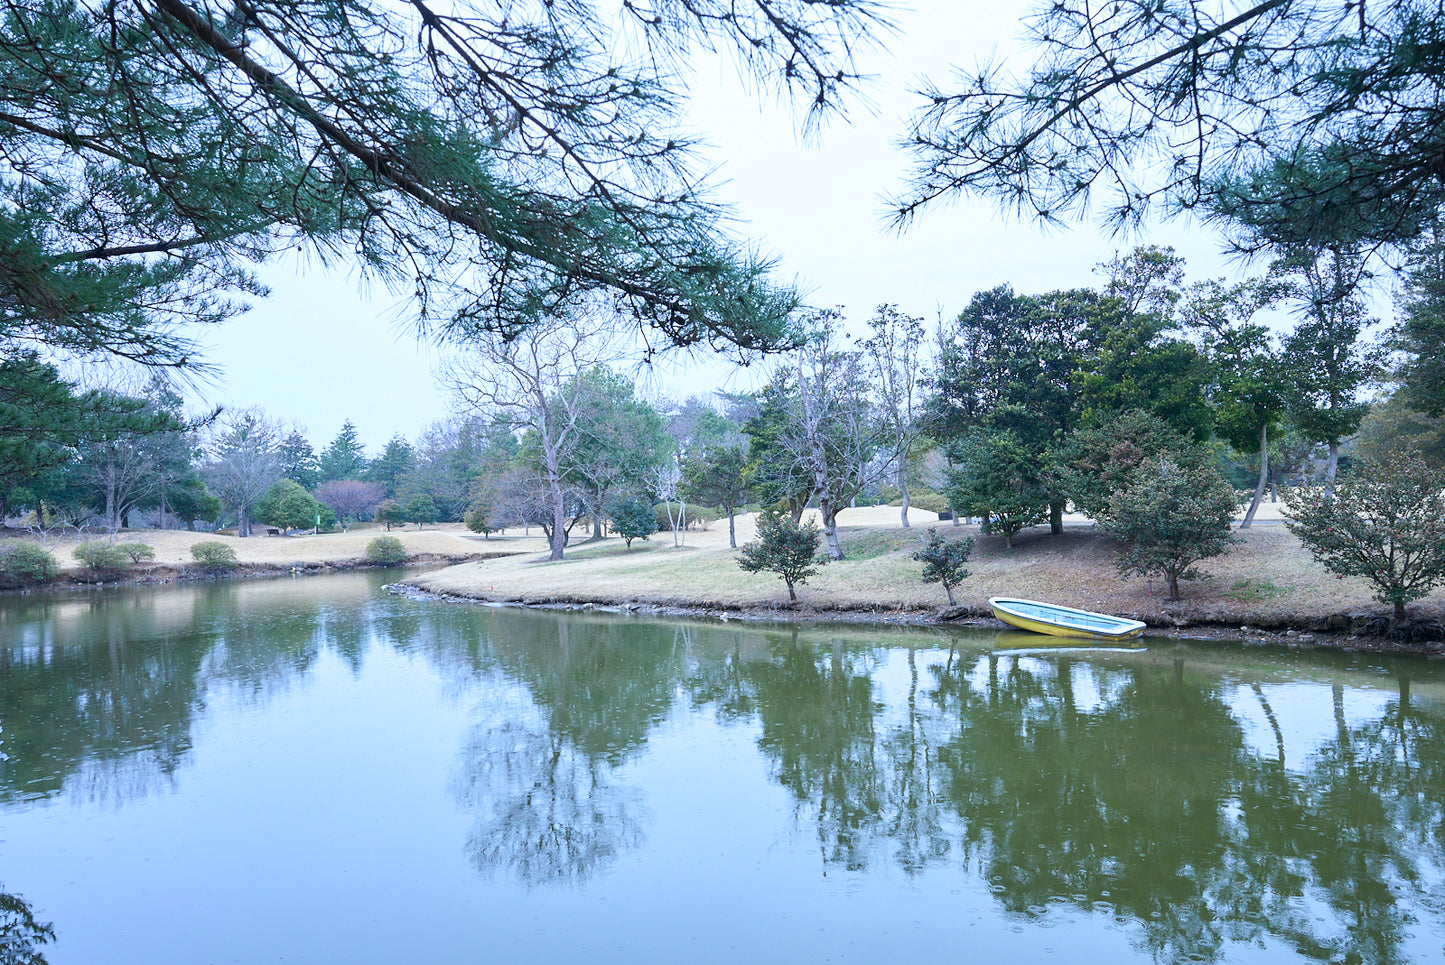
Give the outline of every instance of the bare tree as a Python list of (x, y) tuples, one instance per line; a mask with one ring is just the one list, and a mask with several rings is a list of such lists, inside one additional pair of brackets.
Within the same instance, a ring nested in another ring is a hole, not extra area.
[(369, 519), (386, 494), (383, 486), (352, 479), (339, 479), (325, 482), (318, 486), (314, 493), (315, 498), (334, 512), (345, 531), (348, 519)]
[(250, 511), (262, 495), (281, 477), (282, 463), (278, 449), (282, 436), (282, 425), (255, 408), (238, 411), (221, 420), (207, 447), (207, 461), (202, 470), (203, 477), (216, 496), (234, 509), (237, 515), (237, 537), (250, 536)]
[(466, 343), (467, 354), (455, 358), (443, 369), (443, 378), (464, 407), (505, 422), (514, 429), (534, 433), (550, 503), (551, 560), (563, 560), (567, 536), (567, 486), (564, 476), (568, 454), (582, 439), (577, 427), (581, 407), (586, 398), (585, 382), (575, 376), (617, 358), (618, 333), (613, 319), (587, 313), (571, 317), (554, 319), (530, 329), (510, 341), (482, 333)]
[(879, 305), (869, 324), (874, 335), (861, 344), (878, 398), (878, 414), (888, 438), (888, 446), (896, 473), (895, 480), (901, 496), (901, 526), (909, 528), (910, 495), (907, 478), (908, 461), (915, 443), (922, 431), (920, 377), (922, 361), (918, 356), (925, 337), (921, 318), (905, 315), (894, 305)]
[(785, 409), (785, 424), (778, 439), (796, 469), (808, 474), (822, 519), (827, 554), (832, 561), (844, 559), (838, 539), (836, 517), (864, 488), (886, 477), (893, 461), (877, 458), (888, 432), (876, 415), (863, 354), (840, 348), (841, 311), (828, 309), (814, 317), (815, 333), (793, 356), (794, 392)]
[[(685, 544), (686, 514), (686, 503), (680, 495), (681, 469), (675, 460), (670, 460), (660, 466), (654, 467), (653, 487), (659, 500), (663, 503), (674, 538), (674, 547)], [(677, 506), (676, 514), (673, 508), (675, 502)]]

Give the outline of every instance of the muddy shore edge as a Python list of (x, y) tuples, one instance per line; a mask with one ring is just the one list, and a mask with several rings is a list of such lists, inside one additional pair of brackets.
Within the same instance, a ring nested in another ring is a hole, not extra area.
[[(928, 609), (868, 604), (768, 606), (743, 606), (677, 599), (664, 601), (610, 600), (585, 597), (506, 595), (490, 596), (433, 590), (407, 579), (384, 588), (413, 598), (452, 603), (550, 610), (686, 617), (724, 622), (835, 623), (887, 626), (963, 626), (987, 630), (1008, 630), (987, 606), (957, 606)], [(1232, 642), (1247, 646), (1272, 645), (1289, 648), (1412, 655), (1445, 660), (1445, 626), (1433, 621), (1417, 621), (1391, 632), (1385, 613), (1355, 611), (1306, 620), (1292, 620), (1271, 616), (1252, 622), (1213, 620), (1180, 612), (1171, 623), (1150, 623), (1145, 635), (1182, 640)], [(1132, 619), (1145, 619), (1135, 614), (1119, 614)]]

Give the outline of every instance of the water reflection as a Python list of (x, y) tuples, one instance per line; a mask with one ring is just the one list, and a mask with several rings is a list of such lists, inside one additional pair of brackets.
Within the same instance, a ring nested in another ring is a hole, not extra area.
[(30, 904), (19, 895), (12, 894), (0, 889), (0, 961), (8, 965), (44, 965), (45, 960), (40, 948), (54, 939), (54, 930), (52, 924), (37, 920)]
[(686, 636), (663, 624), (581, 619), (560, 614), (544, 616), (513, 610), (493, 610), (487, 615), (487, 650), (475, 652), (477, 671), (494, 668), (526, 688), (531, 700), (476, 728), (461, 753), (454, 791), (461, 806), (478, 815), (466, 847), (475, 868), (486, 873), (502, 870), (528, 885), (583, 882), (643, 841), (648, 812), (642, 792), (617, 780), (616, 770), (645, 744), (649, 733), (671, 708), (688, 653)]
[(471, 710), (470, 722), (454, 756), (447, 793), (466, 816), (465, 857), (483, 876), (537, 886), (582, 886), (612, 874), (624, 857), (645, 852), (657, 789), (634, 776), (655, 738), (683, 719), (707, 718), (730, 732), (748, 729), (769, 782), (786, 793), (815, 863), (857, 875), (900, 873), (917, 881), (963, 868), (986, 884), (999, 913), (1014, 924), (1089, 917), (1127, 922), (1141, 950), (1159, 961), (1225, 961), (1243, 944), (1319, 961), (1405, 963), (1422, 926), (1440, 927), (1445, 905), (1445, 681), (1436, 665), (1399, 661), (1377, 668), (1342, 658), (1156, 644), (1146, 651), (1101, 653), (997, 646), (997, 640), (910, 632), (724, 626), (427, 604), (378, 594), (375, 579), (225, 586), (49, 600), (29, 598), (0, 605), (1, 804), (59, 797), (116, 805), (183, 786), (197, 725), (220, 695), (254, 709), (296, 689), (331, 654), (358, 678), (377, 649), (424, 661)]

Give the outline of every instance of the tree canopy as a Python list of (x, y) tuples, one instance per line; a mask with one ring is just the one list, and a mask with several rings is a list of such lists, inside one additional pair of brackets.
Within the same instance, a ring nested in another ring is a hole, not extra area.
[(693, 167), (691, 144), (682, 136), (669, 64), (699, 47), (733, 47), (754, 77), (799, 96), (813, 118), (834, 110), (857, 79), (851, 51), (884, 23), (882, 6), (866, 0), (819, 5), (801, 0), (769, 0), (740, 9), (724, 0), (622, 4), (615, 16), (587, 0), (434, 4), (425, 0), (249, 0), (228, 4), (188, 0), (5, 0), (0, 6), (0, 127), (8, 170), (0, 185), (0, 335), (83, 352), (112, 352), (159, 365), (195, 366), (195, 344), (178, 322), (219, 322), (243, 309), (241, 296), (262, 294), (249, 266), (274, 251), (303, 244), (325, 256), (353, 258), (367, 274), (414, 289), (423, 324), (459, 334), (516, 331), (575, 296), (598, 292), (668, 341), (766, 347), (785, 341), (794, 294), (767, 281), (765, 261), (730, 238)]
[(1158, 205), (1169, 211), (1197, 209), (1252, 226), (1250, 236), (1269, 238), (1272, 224), (1296, 236), (1394, 241), (1410, 237), (1445, 200), (1445, 140), (1438, 108), (1445, 90), (1445, 24), (1437, 0), (1397, 0), (1376, 4), (1313, 0), (1263, 0), (1244, 8), (1195, 0), (1126, 0), (1102, 5), (1080, 0), (1047, 0), (1029, 18), (1029, 73), (1018, 77), (996, 62), (962, 74), (951, 84), (929, 84), (908, 138), (917, 162), (911, 186), (896, 202), (897, 217), (904, 222), (924, 206), (963, 191), (979, 191), (1023, 212), (1051, 222), (1095, 206), (1113, 226), (1136, 225)]

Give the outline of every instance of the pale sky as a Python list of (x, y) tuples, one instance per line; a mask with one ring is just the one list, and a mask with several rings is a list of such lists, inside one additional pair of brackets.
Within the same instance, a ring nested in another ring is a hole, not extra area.
[[(1187, 259), (1189, 280), (1239, 274), (1243, 269), (1221, 258), (1219, 238), (1185, 222), (1169, 222), (1143, 236), (1107, 237), (1090, 223), (1049, 231), (1001, 214), (990, 202), (967, 199), (926, 210), (902, 237), (888, 229), (882, 198), (899, 189), (908, 166), (896, 147), (923, 76), (946, 81), (950, 63), (968, 66), (993, 51), (1017, 50), (1023, 2), (1011, 0), (989, 6), (952, 0), (917, 0), (896, 15), (901, 33), (862, 64), (877, 80), (867, 93), (876, 110), (857, 105), (804, 145), (790, 110), (773, 95), (745, 90), (732, 66), (714, 59), (697, 66), (690, 125), (708, 144), (702, 155), (716, 167), (717, 196), (735, 209), (738, 233), (780, 260), (780, 277), (797, 280), (815, 306), (844, 305), (852, 329), (861, 332), (876, 305), (889, 301), (928, 321), (958, 313), (974, 293), (1006, 282), (1022, 294), (1097, 284), (1094, 265), (1141, 242), (1172, 245)], [(372, 456), (397, 432), (411, 439), (449, 410), (449, 400), (433, 375), (438, 353), (413, 337), (405, 299), (380, 288), (362, 292), (353, 273), (282, 259), (262, 269), (273, 295), (208, 338), (209, 358), (224, 370), (219, 378), (192, 393), (199, 403), (260, 407), (303, 428), (319, 451), (350, 417)], [(648, 387), (678, 397), (704, 392), (721, 381), (734, 391), (755, 386), (756, 372), (733, 373), (716, 361), (659, 365)]]

